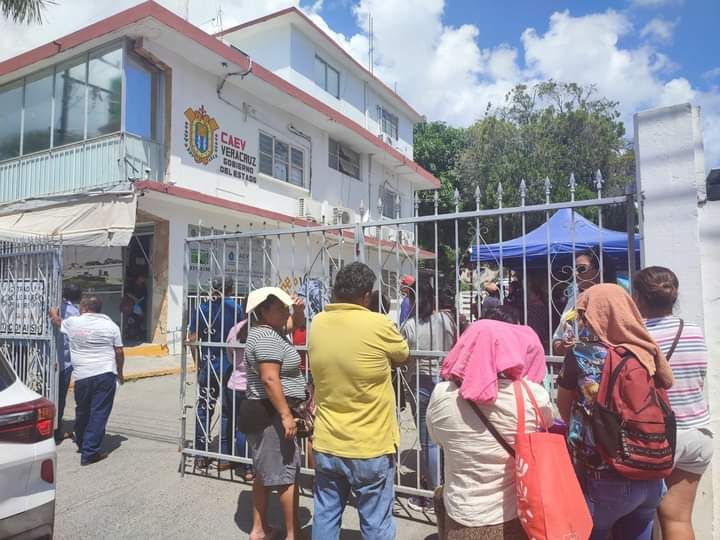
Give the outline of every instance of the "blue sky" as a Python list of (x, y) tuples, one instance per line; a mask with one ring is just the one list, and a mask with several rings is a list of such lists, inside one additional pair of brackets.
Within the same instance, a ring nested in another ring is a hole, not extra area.
[[(554, 12), (568, 10), (572, 16), (581, 16), (613, 9), (627, 14), (638, 31), (642, 30), (653, 18), (660, 18), (674, 23), (672, 39), (662, 44), (662, 49), (677, 65), (677, 71), (702, 89), (709, 90), (712, 84), (720, 84), (720, 70), (711, 78), (711, 70), (720, 68), (720, 39), (717, 34), (720, 24), (720, 0), (694, 0), (659, 2), (649, 2), (649, 6), (635, 6), (625, 0), (596, 1), (592, 0), (513, 0), (504, 2), (495, 0), (447, 0), (442, 20), (444, 24), (456, 26), (469, 23), (476, 25), (480, 30), (477, 41), (480, 46), (485, 48), (507, 43), (515, 47), (520, 46), (520, 36), (525, 29), (534, 28), (541, 32), (547, 30), (549, 18)], [(325, 0), (320, 13), (331, 28), (346, 35), (358, 32), (356, 18), (352, 10), (353, 2), (346, 0)], [(619, 45), (636, 48), (641, 42), (638, 33), (632, 33), (622, 39)]]
[[(309, 17), (363, 64), (368, 60), (367, 14), (373, 13), (376, 50), (374, 72), (391, 86), (397, 85), (398, 92), (429, 120), (442, 120), (452, 125), (467, 126), (484, 114), (487, 107), (501, 106), (507, 93), (517, 84), (531, 85), (548, 79), (596, 86), (598, 95), (617, 101), (630, 138), (633, 114), (645, 109), (688, 102), (701, 106), (707, 168), (720, 166), (720, 39), (716, 36), (720, 20), (720, 0), (440, 0), (190, 0), (189, 20), (211, 34), (219, 30), (215, 15), (222, 10), (223, 29), (292, 6), (299, 6)], [(0, 58), (7, 58), (81, 28), (138, 3), (142, 0), (92, 0), (78, 12), (76, 0), (59, 0), (47, 9), (45, 24), (32, 30), (20, 25), (6, 24), (0, 34)], [(157, 0), (161, 4), (183, 16), (187, 0)]]

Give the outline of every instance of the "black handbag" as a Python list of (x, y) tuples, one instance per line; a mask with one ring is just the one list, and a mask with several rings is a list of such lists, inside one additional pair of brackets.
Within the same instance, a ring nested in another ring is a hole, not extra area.
[(240, 431), (244, 433), (254, 433), (262, 431), (272, 424), (274, 417), (277, 413), (276, 410), (269, 399), (243, 399), (239, 407), (239, 414), (237, 420), (237, 426)]

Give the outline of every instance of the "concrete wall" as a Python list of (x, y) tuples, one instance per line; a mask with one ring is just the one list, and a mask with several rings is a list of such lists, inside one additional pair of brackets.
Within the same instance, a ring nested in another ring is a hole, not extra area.
[[(226, 40), (243, 50), (265, 67), (356, 122), (374, 134), (381, 132), (378, 122), (377, 105), (381, 106), (397, 116), (399, 121), (398, 140), (392, 143), (396, 149), (412, 159), (413, 155), (413, 124), (409, 117), (383, 99), (378, 91), (372, 89), (377, 86), (368, 76), (359, 76), (358, 68), (342, 53), (330, 45), (320, 46), (300, 28), (288, 22), (282, 25), (276, 24), (266, 30), (255, 29), (251, 32), (240, 31), (226, 36)], [(315, 55), (323, 59), (340, 73), (340, 95), (338, 99), (318, 86), (314, 81)], [(289, 67), (286, 61), (289, 56)]]
[[(717, 435), (720, 424), (720, 365), (715, 361), (720, 355), (720, 282), (717, 277), (720, 268), (720, 204), (704, 202), (704, 165), (703, 148), (698, 109), (686, 104), (642, 112), (635, 115), (635, 144), (638, 193), (642, 195), (641, 233), (643, 237), (642, 266), (657, 265), (669, 267), (677, 274), (680, 284), (680, 292), (676, 310), (678, 316), (704, 325), (709, 353), (709, 361), (706, 391), (710, 401), (712, 426)], [(697, 538), (720, 538), (719, 517), (713, 512), (715, 498), (719, 496), (720, 454), (720, 439), (715, 437), (715, 462), (702, 479), (696, 500), (693, 522)]]
[[(233, 80), (229, 80), (223, 91), (223, 97), (235, 106), (219, 100), (216, 94), (217, 78), (179, 55), (149, 41), (145, 46), (173, 68), (173, 102), (171, 107), (172, 121), (169, 167), (166, 178), (180, 186), (208, 194), (293, 216), (297, 214), (298, 198), (308, 196), (331, 207), (340, 206), (357, 211), (362, 203), (376, 215), (377, 202), (382, 186), (388, 186), (401, 195), (401, 215), (408, 216), (413, 213), (413, 187), (392, 169), (380, 165), (366, 154), (361, 154), (361, 180), (350, 177), (330, 168), (328, 164), (328, 133), (319, 128), (268, 103), (244, 90)], [(226, 133), (243, 141), (245, 153), (258, 159), (259, 132), (263, 131), (303, 150), (305, 163), (305, 185), (300, 187), (260, 174), (256, 163), (255, 181), (238, 179), (222, 173), (220, 169), (224, 157), (218, 148), (217, 157), (207, 164), (197, 163), (188, 151), (185, 139), (186, 122), (185, 113), (188, 108), (196, 110), (201, 106), (219, 123), (218, 134)], [(291, 132), (290, 125), (311, 137), (311, 142)], [(341, 140), (352, 148), (354, 140)], [(240, 110), (245, 104), (247, 115)]]

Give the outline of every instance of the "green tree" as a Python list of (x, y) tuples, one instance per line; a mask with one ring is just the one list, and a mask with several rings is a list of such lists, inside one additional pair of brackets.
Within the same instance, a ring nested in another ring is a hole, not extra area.
[(47, 6), (56, 3), (51, 0), (0, 0), (0, 11), (4, 17), (15, 22), (26, 23), (42, 23), (42, 12)]
[[(464, 131), (440, 123), (420, 124), (415, 131), (415, 159), (440, 179), (443, 185), (439, 195), (439, 212), (455, 210), (454, 190), (459, 190), (458, 209), (474, 210), (478, 201), (481, 208), (498, 208), (498, 188), (502, 184), (502, 202), (505, 207), (521, 205), (520, 181), (525, 180), (525, 205), (546, 202), (545, 177), (550, 178), (550, 202), (567, 201), (571, 198), (570, 175), (574, 175), (575, 199), (597, 198), (596, 174), (599, 170), (603, 178), (602, 195), (620, 195), (634, 176), (634, 153), (625, 138), (625, 131), (616, 102), (597, 96), (594, 87), (548, 81), (530, 87), (520, 84), (509, 93), (503, 106), (487, 110), (485, 115)], [(481, 235), (481, 241), (494, 242), (499, 239), (500, 219), (495, 217), (481, 220), (461, 220), (458, 224), (460, 253), (455, 253), (454, 222), (441, 226), (439, 253), (442, 267), (452, 268), (456, 259), (465, 260), (468, 247)], [(519, 236), (522, 232), (520, 216), (502, 219), (503, 239)], [(625, 224), (624, 209), (603, 210), (604, 225), (621, 229)], [(420, 241), (424, 248), (434, 249), (434, 227), (420, 227)], [(527, 215), (525, 231), (530, 231), (545, 220), (544, 213)], [(433, 211), (432, 196), (426, 195), (421, 200), (420, 213), (427, 214)], [(597, 208), (582, 211), (589, 218), (597, 219)]]

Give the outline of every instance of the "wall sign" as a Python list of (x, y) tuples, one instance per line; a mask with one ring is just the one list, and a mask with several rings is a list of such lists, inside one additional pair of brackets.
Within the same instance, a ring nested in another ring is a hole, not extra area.
[(210, 116), (203, 104), (197, 110), (189, 106), (184, 113), (185, 119), (184, 141), (186, 149), (195, 162), (204, 166), (216, 168), (219, 173), (245, 181), (256, 182), (256, 176), (257, 156), (250, 154), (247, 150), (247, 139), (221, 129), (215, 118)]

